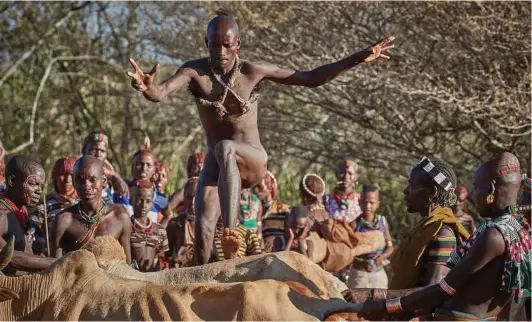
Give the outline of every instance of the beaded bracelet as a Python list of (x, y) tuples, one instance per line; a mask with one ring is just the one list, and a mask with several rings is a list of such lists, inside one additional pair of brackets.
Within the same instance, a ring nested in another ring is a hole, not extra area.
[(386, 302), (386, 309), (387, 313), (392, 315), (403, 312), (403, 309), (401, 305), (401, 298), (399, 297), (392, 299), (387, 299)]
[(443, 291), (449, 295), (453, 296), (456, 292), (456, 290), (448, 284), (445, 280), (446, 279), (442, 279), (439, 283), (439, 285)]

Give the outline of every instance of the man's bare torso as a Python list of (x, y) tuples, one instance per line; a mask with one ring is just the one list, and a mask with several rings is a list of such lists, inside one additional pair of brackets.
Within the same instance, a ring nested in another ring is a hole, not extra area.
[(58, 214), (56, 220), (66, 221), (69, 224), (67, 229), (61, 238), (60, 242), (60, 246), (63, 250), (63, 254), (80, 249), (83, 245), (94, 237), (108, 235), (113, 237), (119, 239), (122, 234), (123, 228), (123, 223), (122, 223), (124, 215), (127, 216), (121, 206), (117, 205), (109, 205), (107, 214), (104, 217), (98, 224), (93, 224), (91, 227), (95, 228), (91, 238), (90, 236), (89, 225), (79, 217), (79, 213), (77, 205), (68, 208), (62, 213)]
[[(229, 114), (220, 120), (215, 108), (210, 106), (206, 106), (197, 101), (199, 116), (206, 133), (209, 149), (213, 150), (216, 143), (222, 140), (232, 140), (249, 144), (259, 149), (263, 149), (260, 140), (257, 125), (257, 102), (251, 103), (249, 112), (242, 114), (239, 106), (240, 102), (229, 92), (224, 102), (224, 106), (227, 110)], [(190, 90), (196, 98), (201, 98), (212, 102), (220, 100), (223, 94), (224, 88), (213, 76), (207, 58), (204, 58), (188, 62), (184, 65), (195, 71), (189, 85)], [(241, 68), (237, 76), (232, 90), (238, 94), (243, 100), (249, 100), (253, 92), (258, 84), (262, 79), (253, 73), (253, 64), (245, 61), (241, 63)], [(227, 78), (222, 79), (227, 82)]]

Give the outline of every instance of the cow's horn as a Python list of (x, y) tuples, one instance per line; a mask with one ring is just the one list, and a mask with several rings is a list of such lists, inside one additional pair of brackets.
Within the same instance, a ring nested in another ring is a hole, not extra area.
[(0, 270), (4, 269), (10, 262), (12, 258), (14, 251), (14, 243), (15, 239), (13, 235), (11, 235), (11, 236), (6, 244), (0, 252)]

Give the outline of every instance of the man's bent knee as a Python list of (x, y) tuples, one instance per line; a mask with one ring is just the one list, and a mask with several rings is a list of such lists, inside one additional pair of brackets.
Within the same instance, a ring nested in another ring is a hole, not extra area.
[(223, 160), (227, 160), (227, 158), (232, 156), (236, 156), (236, 153), (234, 143), (230, 140), (222, 140), (215, 145), (215, 154), (216, 158), (219, 162)]

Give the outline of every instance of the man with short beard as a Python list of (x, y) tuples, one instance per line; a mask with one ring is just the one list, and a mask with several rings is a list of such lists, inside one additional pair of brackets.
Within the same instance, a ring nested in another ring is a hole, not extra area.
[(42, 192), (45, 179), (45, 172), (41, 165), (35, 160), (26, 156), (19, 155), (12, 158), (7, 162), (6, 171), (6, 190), (0, 194), (0, 249), (5, 246), (6, 242), (11, 236), (15, 236), (15, 251), (10, 265), (2, 271), (7, 275), (13, 275), (16, 270), (33, 271), (45, 269), (53, 263), (55, 259), (33, 255), (32, 250), (33, 234), (35, 230), (31, 225), (26, 207), (35, 207), (38, 203)]
[(130, 239), (132, 230), (129, 216), (122, 206), (113, 204), (109, 205), (102, 200), (102, 191), (107, 181), (104, 172), (102, 161), (92, 156), (83, 156), (74, 164), (74, 187), (80, 199), (79, 203), (67, 208), (62, 212), (58, 214), (52, 228), (51, 241), (51, 248), (53, 256), (60, 258), (65, 254), (82, 248), (88, 241), (97, 236), (108, 235), (117, 239), (123, 247), (127, 262), (131, 263)]

